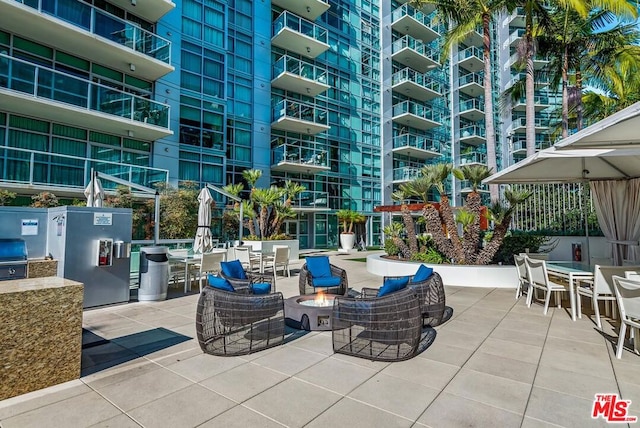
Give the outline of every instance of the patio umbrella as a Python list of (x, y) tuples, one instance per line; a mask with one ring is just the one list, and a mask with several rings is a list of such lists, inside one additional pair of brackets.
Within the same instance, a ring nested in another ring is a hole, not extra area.
[(212, 250), (212, 237), (210, 229), (211, 219), (211, 203), (214, 201), (206, 187), (200, 191), (198, 198), (199, 203), (198, 216), (198, 225), (194, 241), (193, 250), (196, 253), (203, 253)]
[(90, 182), (84, 191), (85, 196), (87, 199), (87, 207), (102, 207), (105, 194), (103, 189), (99, 178), (94, 174), (92, 174), (92, 178)]

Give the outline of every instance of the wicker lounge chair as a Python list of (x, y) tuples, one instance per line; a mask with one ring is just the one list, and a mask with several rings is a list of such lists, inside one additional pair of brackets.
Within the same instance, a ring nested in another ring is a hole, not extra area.
[[(339, 296), (335, 298), (331, 317), (333, 346), (334, 352), (379, 361), (402, 361), (413, 357), (418, 353), (421, 338), (422, 328), (420, 305), (418, 297), (412, 289), (407, 288), (382, 297), (367, 298), (363, 297), (347, 297)], [(431, 329), (434, 336), (436, 331)]]
[(237, 292), (246, 293), (254, 293), (254, 286), (268, 292), (275, 292), (275, 282), (272, 274), (263, 274), (250, 272), (246, 272), (238, 260), (226, 262), (220, 262), (221, 269), (219, 273), (219, 276), (227, 280)]
[[(299, 289), (300, 295), (313, 294), (317, 293), (318, 289), (331, 294), (345, 295), (348, 289), (348, 281), (346, 271), (330, 263), (327, 256), (317, 256), (315, 257), (307, 257), (307, 262), (302, 267), (299, 274)], [(328, 276), (320, 277), (314, 277), (312, 272), (314, 265), (327, 265), (323, 268)], [(308, 264), (313, 265), (310, 271)], [(327, 285), (328, 282), (333, 285)]]
[(284, 340), (285, 325), (284, 318), (284, 300), (281, 293), (275, 293), (258, 295), (224, 291), (209, 287), (205, 287), (200, 295), (197, 307), (196, 320), (196, 329), (198, 341), (202, 350), (206, 353), (214, 355), (229, 356), (248, 354), (282, 344)]

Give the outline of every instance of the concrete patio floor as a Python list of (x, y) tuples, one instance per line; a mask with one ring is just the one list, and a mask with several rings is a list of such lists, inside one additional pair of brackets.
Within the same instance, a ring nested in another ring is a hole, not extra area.
[[(195, 338), (195, 315), (198, 292), (196, 283), (190, 295), (174, 293), (169, 300), (158, 302), (133, 303), (91, 310), (84, 312), (85, 341), (82, 356), (82, 375), (81, 379), (0, 402), (0, 428), (59, 427), (348, 427), (580, 427), (608, 425), (603, 419), (591, 419), (595, 393), (615, 393), (632, 402), (628, 414), (640, 417), (640, 357), (626, 349), (621, 360), (615, 359), (613, 342), (618, 336), (607, 319), (603, 321), (606, 334), (599, 333), (588, 315), (573, 323), (566, 308), (554, 308), (544, 317), (540, 303), (527, 308), (524, 299), (514, 300), (514, 290), (499, 289), (447, 287), (447, 305), (454, 309), (453, 318), (438, 328), (434, 344), (415, 358), (405, 362), (381, 363), (332, 353), (331, 332), (303, 332), (290, 330), (285, 345), (242, 357), (219, 357), (203, 354)], [(348, 270), (349, 286), (355, 289), (380, 285), (382, 279), (366, 272), (366, 263), (354, 260), (367, 254), (331, 255), (331, 262)], [(287, 297), (297, 295), (299, 262), (292, 266), (292, 278), (277, 277), (277, 289)]]

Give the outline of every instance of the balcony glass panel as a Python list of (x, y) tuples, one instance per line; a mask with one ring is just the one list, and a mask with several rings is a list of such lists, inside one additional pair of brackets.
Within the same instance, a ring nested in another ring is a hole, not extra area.
[(438, 18), (436, 13), (425, 14), (421, 11), (415, 9), (407, 4), (406, 3), (392, 12), (392, 23), (405, 16), (411, 17), (420, 23), (438, 33), (443, 34), (446, 30), (443, 20)]
[(483, 85), (483, 73), (469, 73), (459, 78), (459, 86), (463, 86), (468, 84), (475, 83), (481, 86)]
[(436, 46), (432, 44), (426, 44), (408, 35), (406, 35), (393, 42), (392, 47), (392, 51), (394, 54), (405, 48), (409, 48), (415, 51), (420, 54), (429, 58), (436, 62), (440, 62), (440, 49)]
[(318, 107), (286, 99), (281, 101), (276, 104), (273, 110), (273, 120), (275, 121), (283, 117), (305, 121), (312, 122), (323, 125), (328, 125), (328, 116), (326, 110)]
[(440, 112), (438, 112), (431, 108), (422, 104), (417, 103), (410, 101), (404, 101), (393, 106), (393, 117), (403, 114), (409, 113), (431, 121), (440, 123), (443, 122), (443, 114)]
[(398, 148), (409, 147), (435, 152), (440, 152), (441, 146), (439, 141), (435, 141), (431, 139), (421, 135), (411, 134), (403, 134), (397, 136), (393, 138), (393, 147), (394, 149)]
[(328, 192), (314, 191), (302, 191), (298, 196), (296, 200), (292, 202), (292, 208), (328, 208)]
[(420, 86), (438, 93), (442, 93), (443, 92), (441, 84), (428, 75), (423, 74), (416, 71), (408, 67), (397, 72), (392, 75), (392, 85), (396, 85), (405, 81), (410, 81)]
[(422, 172), (422, 168), (416, 167), (403, 167), (399, 168), (393, 168), (393, 181), (409, 181), (417, 178), (421, 176)]
[(482, 51), (480, 48), (472, 46), (472, 47), (465, 48), (465, 49), (459, 52), (458, 53), (458, 61), (462, 61), (467, 58), (474, 57), (474, 56), (482, 60), (484, 56)]
[(476, 126), (477, 125), (473, 125), (471, 126), (467, 126), (460, 129), (460, 136), (464, 138), (464, 137), (475, 136), (486, 137), (486, 132), (484, 127)]
[(476, 99), (470, 99), (461, 102), (459, 107), (460, 111), (461, 112), (469, 110), (476, 109), (482, 111), (484, 111), (484, 103), (482, 100)]
[(486, 164), (486, 157), (487, 157), (486, 153), (476, 152), (472, 152), (468, 153), (465, 153), (460, 155), (460, 164), (462, 165), (466, 164), (475, 163)]
[(326, 44), (328, 43), (328, 34), (326, 29), (318, 26), (312, 22), (297, 16), (285, 10), (273, 23), (273, 36), (279, 33), (282, 29), (287, 28), (302, 34)]
[(288, 72), (304, 78), (326, 84), (327, 82), (327, 73), (326, 69), (318, 67), (315, 65), (308, 62), (285, 55), (275, 62), (273, 69), (273, 77), (275, 78), (284, 72)]
[(272, 164), (277, 164), (281, 162), (294, 163), (302, 165), (317, 167), (328, 167), (327, 151), (320, 148), (312, 147), (302, 147), (298, 145), (290, 144), (282, 144), (272, 149)]

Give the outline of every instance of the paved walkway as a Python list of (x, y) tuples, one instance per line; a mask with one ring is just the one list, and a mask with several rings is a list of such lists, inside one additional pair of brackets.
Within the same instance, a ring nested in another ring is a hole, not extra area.
[[(83, 326), (93, 334), (86, 335), (82, 358), (82, 379), (0, 402), (0, 427), (197, 427), (352, 427), (573, 427), (606, 426), (604, 419), (590, 419), (595, 393), (616, 393), (632, 401), (629, 414), (640, 416), (640, 358), (626, 349), (621, 360), (615, 360), (611, 341), (595, 329), (594, 323), (587, 317), (572, 323), (566, 309), (553, 309), (543, 317), (541, 304), (528, 309), (523, 300), (515, 301), (514, 290), (447, 287), (447, 305), (454, 309), (453, 318), (439, 328), (435, 343), (416, 358), (400, 363), (380, 363), (332, 353), (331, 332), (302, 333), (291, 330), (289, 340), (283, 346), (243, 357), (217, 357), (203, 354), (195, 339), (196, 284), (191, 295), (181, 295), (162, 302), (135, 303), (85, 311)], [(347, 269), (350, 287), (378, 286), (382, 280), (366, 272), (366, 263), (354, 260), (365, 255), (332, 255), (332, 262)], [(287, 297), (296, 295), (300, 262), (293, 266), (294, 275), (290, 278), (278, 277), (277, 288)], [(608, 320), (604, 329), (616, 338)]]

